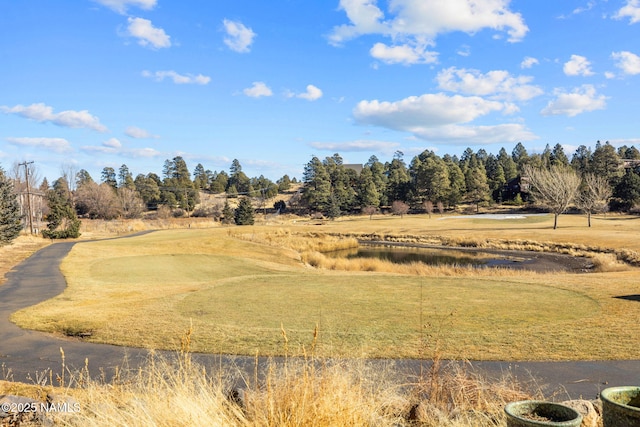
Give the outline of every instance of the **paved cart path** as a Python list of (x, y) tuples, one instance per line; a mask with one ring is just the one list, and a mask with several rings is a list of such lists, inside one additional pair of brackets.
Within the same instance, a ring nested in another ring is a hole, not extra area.
[[(21, 329), (9, 321), (11, 313), (51, 298), (63, 292), (67, 284), (59, 269), (60, 263), (76, 242), (54, 243), (38, 251), (8, 273), (6, 283), (0, 286), (0, 379), (7, 377), (14, 380), (29, 383), (37, 380), (37, 374), (51, 370), (55, 373), (61, 373), (61, 347), (64, 351), (66, 366), (72, 370), (83, 368), (87, 358), (92, 376), (105, 375), (109, 378), (127, 359), (129, 367), (134, 368), (147, 360), (150, 351), (144, 349), (89, 343), (74, 339), (67, 339), (35, 331)], [(535, 378), (540, 386), (544, 386), (545, 393), (551, 398), (562, 400), (581, 397), (589, 399), (596, 398), (600, 390), (610, 386), (627, 385), (640, 385), (640, 360), (622, 361), (513, 362), (480, 361), (471, 363), (473, 369), (490, 377), (500, 378), (506, 371), (524, 381)], [(195, 354), (194, 358), (206, 367), (232, 366), (253, 373), (255, 358), (251, 357)], [(421, 365), (428, 365), (429, 361), (398, 360), (393, 362), (400, 375), (412, 376), (420, 372)], [(388, 364), (388, 361), (371, 360), (367, 363)]]

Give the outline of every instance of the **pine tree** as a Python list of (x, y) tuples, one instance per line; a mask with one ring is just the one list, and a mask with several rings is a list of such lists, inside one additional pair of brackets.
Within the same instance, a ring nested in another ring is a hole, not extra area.
[(321, 212), (325, 211), (329, 204), (329, 199), (331, 195), (331, 183), (329, 174), (323, 164), (318, 158), (314, 156), (309, 163), (305, 166), (303, 180), (305, 184), (302, 193), (302, 197), (310, 209)]
[(615, 187), (613, 196), (617, 199), (615, 204), (617, 209), (625, 211), (629, 211), (640, 202), (640, 175), (628, 168), (627, 170), (616, 187)]
[(466, 191), (466, 186), (465, 177), (461, 169), (455, 159), (447, 155), (446, 154), (443, 158), (448, 169), (449, 181), (449, 192), (446, 201), (449, 206), (456, 206), (461, 202)]
[(388, 164), (386, 172), (388, 177), (387, 184), (387, 200), (389, 201), (406, 200), (410, 189), (410, 176), (402, 157), (402, 152), (396, 152), (393, 159), (390, 164)]
[(620, 167), (620, 159), (615, 149), (608, 141), (604, 144), (602, 144), (598, 141), (590, 162), (590, 172), (596, 175), (605, 177), (612, 186), (616, 186), (623, 174), (623, 172)]
[(16, 195), (13, 190), (13, 184), (6, 176), (3, 170), (0, 167), (0, 246), (7, 245), (17, 237), (22, 229), (20, 209)]
[(278, 192), (282, 193), (288, 191), (291, 187), (291, 181), (289, 176), (285, 174), (283, 177), (276, 181), (278, 185)]
[(233, 223), (235, 219), (234, 218), (235, 216), (234, 211), (230, 206), (227, 199), (225, 202), (222, 212), (222, 221), (220, 221), (224, 224), (229, 224)]
[(161, 202), (171, 207), (176, 206), (187, 211), (192, 211), (197, 203), (199, 203), (199, 194), (190, 178), (191, 175), (184, 159), (180, 156), (176, 156), (171, 160), (166, 160), (163, 167), (163, 171), (164, 179), (162, 183), (161, 194)]
[(108, 184), (110, 186), (115, 190), (116, 189), (118, 185), (115, 170), (111, 167), (104, 167), (101, 173), (101, 181)]
[(196, 188), (203, 190), (207, 189), (209, 184), (208, 181), (207, 171), (206, 171), (201, 163), (198, 163), (194, 169), (193, 174), (193, 182)]
[(254, 214), (253, 207), (249, 198), (244, 196), (240, 201), (238, 206), (235, 212), (235, 223), (238, 225), (254, 225)]
[(341, 212), (339, 200), (338, 199), (334, 193), (331, 193), (329, 200), (329, 204), (326, 211), (326, 216), (332, 220), (341, 216)]
[(372, 206), (377, 208), (380, 204), (380, 194), (376, 186), (370, 167), (365, 167), (358, 178), (358, 199), (361, 207)]
[(57, 239), (76, 238), (80, 236), (80, 221), (77, 217), (75, 210), (64, 189), (66, 186), (66, 182), (61, 182), (62, 178), (54, 182), (54, 189), (47, 191), (47, 201), (49, 208), (49, 213), (47, 216), (47, 229), (42, 232), (43, 237), (53, 239)]
[(470, 165), (465, 176), (467, 192), (467, 198), (472, 202), (476, 204), (476, 211), (479, 211), (479, 205), (490, 198), (489, 193), (490, 189), (487, 180), (486, 171), (483, 165), (479, 163)]
[(127, 188), (133, 190), (135, 187), (133, 178), (131, 172), (126, 164), (122, 164), (118, 172), (118, 188)]

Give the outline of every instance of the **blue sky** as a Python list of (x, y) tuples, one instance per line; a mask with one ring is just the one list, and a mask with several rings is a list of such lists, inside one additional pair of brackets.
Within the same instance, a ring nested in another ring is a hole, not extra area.
[(165, 160), (182, 155), (191, 170), (200, 162), (209, 170), (228, 170), (232, 160), (237, 158), (249, 176), (264, 175), (274, 180), (286, 174), (298, 177), (313, 154), (323, 158), (339, 152), (347, 163), (365, 163), (372, 154), (384, 162), (400, 149), (407, 160), (427, 148), (441, 154), (461, 154), (466, 147), (497, 153), (502, 146), (509, 152), (521, 141), (530, 153), (541, 152), (546, 145), (562, 144), (569, 157), (581, 143), (593, 148), (597, 139), (618, 145), (640, 145), (640, 42), (640, 0), (378, 0), (222, 0), (212, 1), (138, 0), (0, 1), (0, 166), (8, 170), (15, 162), (32, 161), (50, 181), (60, 176), (62, 167), (85, 168), (98, 180), (102, 169), (126, 164), (133, 174), (161, 171)]

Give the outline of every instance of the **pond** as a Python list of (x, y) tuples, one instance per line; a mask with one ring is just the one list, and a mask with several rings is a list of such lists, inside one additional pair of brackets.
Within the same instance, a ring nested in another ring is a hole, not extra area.
[(494, 267), (523, 268), (515, 264), (526, 263), (528, 258), (464, 249), (413, 247), (360, 243), (360, 247), (346, 250), (330, 252), (324, 255), (336, 258), (375, 258), (399, 264), (418, 262), (435, 266), (451, 265), (475, 267)]

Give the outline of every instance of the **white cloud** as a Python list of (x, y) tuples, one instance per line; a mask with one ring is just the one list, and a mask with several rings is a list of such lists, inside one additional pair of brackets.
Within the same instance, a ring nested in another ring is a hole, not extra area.
[(224, 39), (224, 43), (232, 50), (241, 53), (245, 53), (250, 51), (250, 47), (256, 35), (252, 30), (240, 22), (224, 19), (223, 24), (227, 35)]
[(527, 69), (532, 68), (533, 65), (538, 65), (539, 63), (538, 59), (531, 57), (525, 57), (523, 61), (521, 62), (520, 67), (523, 69)]
[(356, 141), (338, 142), (315, 142), (309, 143), (309, 146), (321, 150), (336, 152), (370, 152), (372, 151), (384, 153), (393, 153), (400, 145), (399, 143), (393, 142), (370, 140), (354, 140)]
[(164, 154), (152, 148), (142, 148), (138, 149), (131, 149), (127, 150), (124, 154), (129, 156), (133, 158), (156, 158), (164, 156)]
[(398, 131), (411, 132), (415, 137), (425, 140), (447, 142), (457, 144), (480, 144), (500, 142), (527, 141), (538, 138), (521, 124), (502, 124), (490, 126), (476, 126), (466, 124), (480, 117), (497, 111), (508, 112), (513, 108), (511, 104), (488, 100), (475, 96), (466, 97), (458, 95), (451, 96), (440, 93), (409, 97), (396, 102), (360, 101), (352, 113), (357, 123), (378, 126)]
[(630, 24), (634, 24), (640, 22), (640, 0), (627, 0), (626, 5), (619, 10), (614, 16), (614, 18), (619, 19), (623, 19), (628, 17), (630, 20)]
[(134, 126), (130, 126), (125, 129), (125, 134), (130, 137), (138, 139), (158, 138), (158, 136), (150, 133), (146, 130)]
[(563, 14), (559, 16), (558, 15), (558, 19), (567, 19), (571, 18), (571, 15), (578, 15), (587, 12), (595, 7), (597, 1), (593, 0), (589, 0), (585, 6), (579, 6), (572, 10), (570, 14), (569, 15)]
[(87, 110), (78, 111), (70, 110), (54, 113), (53, 108), (43, 103), (37, 103), (27, 106), (17, 105), (13, 107), (0, 106), (0, 111), (9, 114), (14, 114), (40, 122), (49, 122), (60, 126), (74, 128), (86, 128), (102, 132), (106, 132), (107, 128), (101, 124), (99, 119), (95, 116), (91, 115)]
[(334, 28), (332, 34), (329, 35), (329, 39), (332, 44), (338, 45), (343, 42), (363, 34), (387, 34), (389, 30), (386, 24), (380, 22), (384, 17), (384, 13), (376, 6), (376, 0), (340, 0), (340, 4), (339, 9), (344, 10), (352, 25), (342, 25)]
[(426, 46), (413, 46), (408, 44), (388, 46), (383, 43), (377, 43), (371, 48), (370, 52), (371, 56), (388, 64), (393, 64), (400, 63), (406, 65), (421, 63), (433, 63), (437, 62), (438, 56), (438, 52), (428, 51), (426, 50)]
[(176, 72), (171, 70), (165, 71), (157, 71), (154, 73), (145, 70), (141, 73), (143, 77), (152, 78), (159, 82), (163, 81), (165, 78), (169, 78), (176, 84), (194, 84), (205, 85), (209, 83), (211, 79), (209, 76), (205, 76), (201, 74), (196, 75), (188, 74), (180, 74)]
[(34, 147), (58, 153), (64, 153), (73, 151), (69, 142), (65, 139), (61, 138), (31, 137), (20, 137), (18, 138), (10, 137), (5, 139), (10, 143), (14, 145)]
[(154, 48), (167, 48), (171, 46), (170, 36), (165, 33), (163, 29), (154, 27), (150, 20), (139, 18), (128, 17), (128, 21), (129, 25), (128, 30), (129, 35), (138, 38), (138, 43), (143, 46), (150, 46)]
[(457, 123), (465, 123), (492, 112), (503, 110), (504, 106), (501, 102), (489, 101), (477, 96), (467, 97), (457, 95), (451, 96), (441, 93), (436, 94), (426, 94), (419, 96), (412, 96), (396, 102), (364, 101), (359, 102), (353, 112), (355, 118), (359, 123), (371, 124), (397, 130), (411, 131), (416, 128), (440, 126)]
[(515, 77), (511, 76), (509, 72), (502, 70), (491, 71), (485, 74), (473, 69), (460, 69), (453, 67), (441, 71), (436, 78), (440, 89), (460, 93), (471, 95), (485, 96), (489, 95), (496, 99), (505, 99), (523, 101), (531, 99), (544, 93), (539, 87), (528, 84), (534, 79), (529, 76), (521, 76)]
[(575, 88), (572, 92), (568, 93), (561, 90), (556, 90), (556, 99), (550, 101), (546, 107), (540, 113), (544, 115), (564, 115), (571, 117), (587, 112), (604, 109), (606, 106), (606, 99), (608, 98), (603, 95), (596, 95), (596, 89), (591, 85), (582, 85), (581, 87)]
[(470, 56), (471, 52), (471, 47), (468, 45), (462, 45), (456, 52), (457, 54), (461, 56), (466, 57)]
[(272, 90), (263, 82), (253, 82), (253, 86), (249, 88), (243, 89), (243, 93), (247, 96), (256, 98), (266, 96), (272, 96), (273, 94)]
[(592, 9), (596, 4), (596, 2), (592, 0), (593, 1), (589, 1), (586, 6), (583, 6), (575, 8), (572, 12), (572, 14), (577, 15), (588, 11)]
[(611, 56), (616, 62), (616, 66), (622, 70), (626, 74), (631, 75), (640, 74), (640, 56), (627, 51), (622, 51), (620, 52), (613, 52)]
[(93, 0), (98, 3), (103, 5), (121, 14), (125, 14), (129, 6), (137, 7), (144, 10), (151, 10), (156, 6), (157, 0)]
[(458, 145), (476, 145), (499, 143), (514, 143), (539, 139), (536, 135), (521, 124), (502, 124), (491, 126), (470, 126), (450, 125), (434, 128), (427, 128), (416, 131), (415, 135), (424, 140), (431, 141), (442, 141)]
[(564, 73), (569, 76), (590, 76), (594, 74), (591, 70), (591, 65), (587, 58), (583, 56), (577, 55), (571, 55), (570, 60), (564, 64), (563, 69)]
[(514, 13), (508, 9), (509, 0), (449, 0), (445, 3), (441, 0), (393, 0), (389, 2), (389, 18), (385, 20), (384, 12), (378, 7), (376, 0), (340, 0), (340, 9), (344, 10), (351, 24), (336, 26), (329, 36), (330, 43), (337, 45), (361, 35), (374, 34), (389, 36), (394, 39), (413, 38), (418, 41), (433, 40), (440, 34), (459, 31), (471, 34), (487, 29), (507, 32), (509, 41), (514, 42), (522, 40), (529, 30), (519, 13)]
[(311, 84), (306, 86), (306, 92), (295, 95), (299, 98), (305, 99), (310, 101), (314, 101), (321, 98), (323, 94), (322, 90)]
[(116, 138), (110, 138), (110, 139), (106, 141), (102, 144), (103, 146), (115, 149), (118, 149), (122, 147), (122, 145), (120, 141)]
[(152, 148), (129, 149), (124, 147), (118, 139), (114, 138), (105, 141), (99, 146), (85, 146), (81, 147), (81, 150), (89, 153), (95, 153), (116, 155), (131, 158), (155, 158), (164, 156), (164, 154)]

